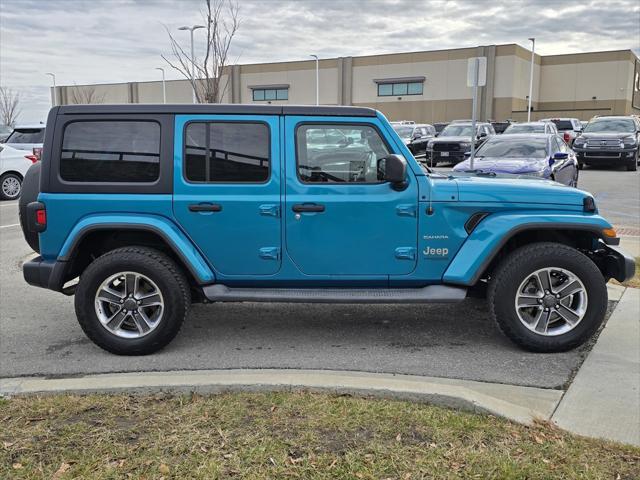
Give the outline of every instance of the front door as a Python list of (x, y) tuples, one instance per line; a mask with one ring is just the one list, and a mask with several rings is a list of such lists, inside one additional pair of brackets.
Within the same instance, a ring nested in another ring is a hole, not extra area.
[(224, 275), (266, 275), (276, 273), (281, 265), (280, 159), (279, 116), (187, 115), (177, 115), (175, 123), (174, 214), (180, 224), (217, 272)]
[(300, 271), (309, 275), (389, 275), (407, 274), (413, 271), (416, 265), (418, 197), (417, 182), (409, 170), (408, 186), (402, 191), (394, 190), (388, 182), (384, 182), (378, 160), (393, 152), (381, 133), (382, 128), (377, 119), (353, 119), (342, 117), (326, 117), (314, 122), (307, 117), (292, 117), (285, 119), (286, 157), (285, 163), (286, 183), (283, 216), (285, 223), (287, 253)]

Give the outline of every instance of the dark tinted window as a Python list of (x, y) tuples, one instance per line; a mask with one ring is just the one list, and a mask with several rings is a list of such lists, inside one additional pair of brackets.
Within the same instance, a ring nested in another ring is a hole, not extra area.
[(38, 128), (28, 129), (24, 129), (15, 129), (7, 139), (5, 143), (13, 143), (17, 144), (26, 143), (43, 143), (44, 139), (45, 128)]
[(569, 120), (552, 120), (552, 121), (556, 126), (559, 131), (562, 131), (573, 130), (573, 125), (571, 121)]
[(383, 181), (383, 175), (378, 165), (378, 160), (388, 155), (389, 151), (376, 129), (370, 126), (346, 124), (342, 125), (303, 125), (298, 128), (296, 141), (297, 147), (298, 176), (304, 183), (378, 183)]
[(160, 127), (159, 123), (147, 121), (83, 121), (71, 123), (65, 127), (60, 163), (60, 175), (63, 180), (75, 182), (155, 182), (159, 174)]
[(268, 181), (270, 160), (269, 155), (269, 127), (263, 123), (195, 122), (187, 125), (185, 139), (185, 150), (184, 159), (186, 180), (193, 182), (242, 182), (261, 183)]

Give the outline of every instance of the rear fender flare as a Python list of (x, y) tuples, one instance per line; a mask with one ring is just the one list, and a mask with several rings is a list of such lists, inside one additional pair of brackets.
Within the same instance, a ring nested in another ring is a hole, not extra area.
[(207, 284), (215, 282), (215, 275), (200, 252), (186, 235), (169, 219), (155, 215), (141, 215), (101, 214), (85, 217), (78, 222), (71, 231), (64, 243), (58, 255), (58, 261), (65, 262), (69, 261), (75, 253), (76, 248), (87, 234), (100, 230), (133, 230), (148, 231), (159, 235), (181, 260), (199, 284)]
[(603, 239), (602, 230), (612, 227), (602, 216), (590, 214), (545, 213), (525, 212), (520, 213), (494, 214), (483, 219), (471, 233), (449, 265), (443, 276), (443, 282), (447, 283), (471, 286), (476, 283), (495, 257), (509, 240), (517, 234), (527, 230), (535, 230), (546, 229), (570, 231), (588, 231)]

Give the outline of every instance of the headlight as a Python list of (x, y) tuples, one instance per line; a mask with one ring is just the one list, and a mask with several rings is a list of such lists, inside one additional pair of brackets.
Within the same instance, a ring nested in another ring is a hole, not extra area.
[(623, 144), (626, 146), (634, 146), (636, 145), (636, 141), (635, 137), (627, 137), (623, 138)]
[(432, 150), (433, 148), (433, 144), (434, 144), (433, 140), (432, 140), (427, 143), (427, 149)]
[(574, 141), (574, 145), (578, 146), (582, 145), (586, 143), (586, 139), (582, 137), (577, 137)]
[(462, 149), (469, 149), (471, 147), (471, 143), (463, 142), (459, 144)]

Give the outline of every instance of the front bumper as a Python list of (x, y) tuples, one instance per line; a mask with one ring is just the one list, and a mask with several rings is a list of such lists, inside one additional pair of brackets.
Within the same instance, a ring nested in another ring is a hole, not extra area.
[(618, 165), (625, 164), (635, 159), (637, 152), (637, 148), (621, 149), (610, 149), (578, 148), (577, 149), (574, 144), (573, 150), (575, 151), (579, 163), (583, 163), (595, 165)]
[(620, 282), (624, 282), (634, 277), (636, 267), (634, 258), (618, 246), (607, 245), (602, 244), (605, 253), (601, 259), (602, 263), (600, 267), (603, 271), (606, 277), (613, 278)]
[(66, 267), (66, 262), (56, 261), (48, 261), (39, 256), (23, 264), (23, 275), (26, 282), (31, 285), (42, 288), (50, 289), (56, 291), (62, 291), (64, 280), (64, 275)]

